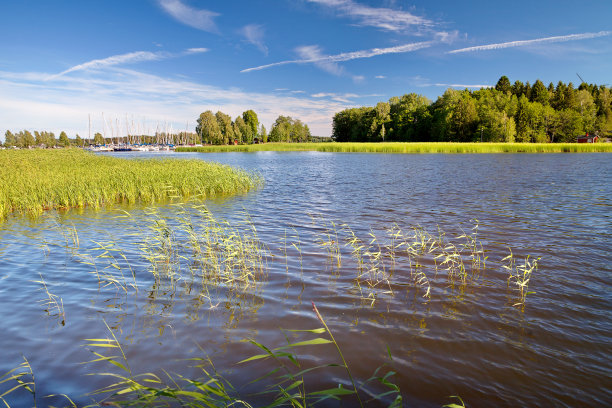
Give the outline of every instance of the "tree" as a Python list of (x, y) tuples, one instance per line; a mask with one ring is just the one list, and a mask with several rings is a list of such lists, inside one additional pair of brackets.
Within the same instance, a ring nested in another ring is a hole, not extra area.
[(558, 137), (557, 141), (560, 142), (569, 143), (576, 142), (576, 136), (583, 134), (583, 130), (581, 118), (579, 113), (574, 110), (570, 109), (565, 109), (558, 112), (559, 117), (558, 122), (559, 122), (558, 131)]
[(12, 147), (16, 145), (16, 138), (14, 134), (9, 130), (8, 129), (5, 133), (5, 139), (4, 146), (7, 147)]
[(503, 75), (505, 76), (500, 77), (495, 87), (496, 90), (501, 92), (504, 93), (510, 93), (511, 91), (511, 85), (509, 80), (507, 76)]
[(572, 109), (576, 108), (576, 97), (574, 87), (572, 82), (570, 82), (565, 89), (564, 96), (564, 105), (560, 108), (565, 109)]
[(221, 144), (223, 139), (217, 120), (215, 116), (209, 109), (208, 111), (201, 113), (197, 121), (196, 131), (200, 137), (202, 143), (217, 144)]
[(524, 94), (519, 100), (519, 104), (516, 117), (517, 137), (517, 141), (522, 142), (535, 142), (539, 143), (548, 142), (548, 138), (545, 131), (544, 108), (542, 104), (535, 102), (529, 102), (526, 96)]
[(557, 110), (561, 110), (566, 108), (565, 103), (565, 95), (567, 86), (561, 81), (559, 81), (556, 87), (550, 102), (553, 107)]
[(385, 141), (386, 127), (390, 122), (390, 107), (389, 103), (379, 102), (374, 109), (374, 116), (371, 127), (371, 132), (368, 140), (375, 141)]
[(426, 137), (422, 129), (430, 115), (428, 109), (432, 102), (426, 97), (413, 93), (403, 95), (401, 98), (394, 97), (389, 100), (390, 109), (389, 113), (390, 117), (387, 140), (416, 141), (423, 141)]
[(105, 141), (101, 133), (97, 132), (96, 132), (94, 136), (94, 144), (97, 145), (104, 145), (105, 143)]
[(26, 130), (22, 132), (22, 147), (27, 148), (31, 147), (35, 145), (35, 140), (33, 135), (27, 130)]
[(267, 131), (263, 124), (261, 124), (259, 132), (259, 134), (261, 138), (261, 142), (263, 143), (267, 143), (268, 135), (267, 136)]
[(549, 94), (548, 90), (538, 78), (534, 84), (531, 93), (530, 101), (540, 103), (545, 106), (549, 104)]
[(287, 116), (287, 117), (281, 115), (277, 118), (275, 122), (272, 126), (269, 137), (271, 142), (290, 142), (291, 138), (291, 118)]
[(594, 133), (596, 129), (597, 113), (597, 108), (591, 94), (588, 90), (584, 89), (576, 92), (575, 95), (576, 104), (576, 108), (580, 113), (581, 118), (582, 122), (583, 132)]
[(68, 147), (70, 145), (70, 141), (67, 135), (63, 130), (60, 134), (59, 139), (59, 144), (64, 147)]
[(234, 120), (235, 126), (235, 133), (241, 136), (236, 138), (240, 143), (252, 143), (253, 137), (252, 131), (250, 127), (246, 125), (244, 120), (240, 115)]
[(375, 116), (375, 108), (365, 107), (360, 108), (355, 108), (347, 109), (337, 113), (334, 117), (332, 124), (333, 130), (332, 137), (335, 141), (342, 142), (363, 142), (368, 141), (368, 137), (371, 131), (372, 123)]
[(525, 86), (524, 85), (521, 81), (518, 80), (514, 82), (514, 83), (512, 86), (512, 94), (517, 96), (517, 98), (521, 98), (519, 97), (524, 94), (524, 90)]
[[(234, 139), (234, 141), (230, 141), (230, 143), (233, 143), (235, 140), (237, 143), (241, 143), (242, 141), (243, 136), (242, 135), (239, 124), (235, 123), (237, 122), (235, 120), (232, 125), (233, 129)], [(239, 118), (242, 120), (240, 117)]]
[(232, 121), (230, 116), (219, 111), (215, 115), (220, 131), (222, 135), (222, 144), (227, 144), (233, 142), (234, 138), (234, 131)]
[(269, 138), (271, 142), (306, 142), (311, 138), (311, 134), (307, 125), (306, 125), (298, 119), (294, 119), (288, 116), (284, 116), (280, 115), (275, 121), (270, 132)]
[(246, 126), (249, 128), (249, 132), (250, 138), (246, 143), (252, 143), (253, 139), (258, 136), (259, 121), (256, 113), (252, 110), (248, 110), (242, 113), (242, 117), (244, 121)]
[(469, 91), (462, 91), (461, 95), (453, 109), (451, 116), (450, 130), (455, 137), (456, 141), (464, 142), (469, 141), (474, 133), (476, 126), (477, 115), (476, 108), (474, 101), (471, 97)]
[(47, 132), (42, 132), (42, 133), (38, 131), (34, 131), (35, 141), (36, 145), (40, 146), (46, 144), (45, 133)]
[(78, 147), (82, 147), (84, 144), (82, 138), (78, 135), (80, 134), (76, 134), (75, 143), (76, 146)]

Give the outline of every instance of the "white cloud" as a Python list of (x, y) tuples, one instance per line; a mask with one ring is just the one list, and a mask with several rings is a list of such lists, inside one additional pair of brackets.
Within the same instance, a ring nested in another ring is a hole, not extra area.
[(440, 83), (437, 83), (433, 84), (429, 84), (425, 85), (425, 84), (422, 86), (426, 86), (447, 87), (454, 88), (467, 89), (465, 88), (472, 89), (489, 88), (493, 86), (489, 84), (485, 85), (478, 84), (478, 85), (471, 84), (473, 85), (465, 84), (450, 84)]
[(166, 52), (160, 52), (138, 51), (124, 54), (116, 55), (101, 59), (97, 59), (77, 65), (55, 75), (51, 76), (47, 79), (51, 80), (72, 72), (111, 67), (117, 65), (122, 65), (147, 61), (151, 61), (171, 58), (183, 55), (191, 55), (206, 52), (209, 50), (205, 48), (190, 48), (179, 54), (174, 54)]
[(191, 7), (183, 3), (179, 0), (159, 0), (160, 7), (178, 21), (184, 24), (206, 32), (218, 33), (218, 29), (213, 19), (221, 14), (219, 14), (208, 10), (199, 10)]
[(210, 51), (206, 48), (189, 48), (183, 53), (187, 55), (194, 54), (195, 54), (207, 52)]
[[(302, 59), (282, 61), (270, 64), (244, 69), (240, 72), (244, 73), (261, 70), (277, 66), (292, 64), (316, 64), (322, 67), (325, 66), (320, 64), (329, 64), (357, 59), (368, 58), (388, 54), (394, 54), (411, 52), (432, 46), (433, 42), (427, 41), (407, 44), (385, 48), (375, 48), (367, 50), (363, 50), (332, 55), (322, 55), (318, 46), (310, 46), (298, 47), (297, 52), (302, 55)], [(325, 65), (330, 72), (334, 70), (333, 65)]]
[(360, 96), (359, 95), (351, 93), (347, 93), (343, 94), (332, 93), (320, 92), (321, 93), (312, 94), (311, 97), (316, 98), (328, 98), (334, 101), (340, 102), (343, 103), (352, 103), (351, 99), (357, 98)]
[(377, 79), (384, 79), (387, 77), (383, 75), (378, 75), (374, 77)]
[(311, 61), (319, 68), (325, 71), (334, 75), (341, 75), (343, 72), (343, 68), (339, 66), (336, 62), (331, 60), (326, 56), (322, 54), (320, 48), (314, 45), (312, 46), (302, 46), (297, 48), (296, 51), (299, 56), (302, 60)]
[(416, 16), (408, 12), (400, 10), (395, 10), (388, 8), (377, 8), (371, 7), (357, 3), (352, 0), (307, 0), (307, 1), (336, 9), (340, 14), (357, 20), (356, 25), (376, 27), (383, 30), (396, 32), (400, 31), (404, 31), (414, 27), (418, 29), (432, 26), (433, 22), (422, 17)]
[(268, 55), (268, 49), (263, 40), (264, 36), (264, 31), (263, 26), (255, 24), (251, 24), (242, 28), (241, 33), (245, 38), (248, 42), (256, 46), (264, 55)]
[(545, 43), (553, 43), (589, 39), (612, 35), (612, 31), (601, 31), (596, 33), (588, 33), (576, 34), (561, 36), (556, 36), (536, 39), (528, 40), (513, 41), (500, 43), (476, 46), (453, 50), (448, 52), (450, 54), (478, 51), (482, 51), (500, 49), (533, 45)]
[[(153, 132), (157, 124), (169, 126), (176, 131), (184, 130), (188, 121), (191, 131), (195, 126), (195, 120), (200, 113), (209, 109), (215, 111), (220, 110), (235, 117), (248, 109), (253, 109), (268, 129), (279, 115), (293, 116), (307, 123), (315, 135), (327, 136), (331, 135), (331, 124), (334, 113), (346, 108), (346, 103), (333, 100), (309, 97), (296, 94), (284, 95), (273, 92), (269, 93), (246, 92), (239, 89), (218, 87), (175, 78), (166, 78), (117, 67), (110, 67), (100, 76), (97, 71), (80, 71), (74, 75), (62, 76), (48, 82), (49, 73), (26, 73), (0, 72), (0, 136), (8, 129), (15, 131), (24, 129), (35, 130), (65, 131), (72, 137), (77, 133), (83, 137), (88, 136), (88, 115), (92, 117), (92, 133), (102, 130), (101, 113), (104, 112), (106, 118), (123, 122), (126, 117), (133, 118), (136, 124), (143, 123), (141, 130)], [(126, 130), (124, 125), (120, 131)]]

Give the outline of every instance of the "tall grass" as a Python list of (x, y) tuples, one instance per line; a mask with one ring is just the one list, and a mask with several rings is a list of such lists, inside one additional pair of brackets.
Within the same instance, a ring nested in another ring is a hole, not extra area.
[(161, 159), (139, 159), (133, 160), (97, 155), (76, 149), (38, 150), (0, 150), (0, 220), (12, 212), (37, 215), (48, 209), (65, 209), (75, 207), (98, 207), (119, 202), (133, 203), (137, 202), (152, 203), (173, 198), (195, 196), (207, 198), (247, 192), (259, 183), (259, 179), (253, 175), (224, 165), (195, 160)]
[(176, 151), (183, 152), (246, 152), (269, 151), (308, 151), (354, 153), (484, 153), (576, 153), (599, 152), (612, 152), (612, 143), (496, 143), (458, 143), (436, 142), (423, 143), (419, 142), (414, 143), (394, 142), (372, 143), (344, 143), (328, 142), (326, 143), (273, 143), (246, 145), (183, 147), (177, 148)]

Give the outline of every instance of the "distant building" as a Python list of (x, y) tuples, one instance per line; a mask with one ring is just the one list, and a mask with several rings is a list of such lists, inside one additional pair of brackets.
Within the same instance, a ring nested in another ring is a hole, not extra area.
[(585, 135), (579, 136), (577, 138), (577, 143), (593, 143), (597, 142), (598, 138), (598, 136), (596, 135), (589, 135), (587, 132)]

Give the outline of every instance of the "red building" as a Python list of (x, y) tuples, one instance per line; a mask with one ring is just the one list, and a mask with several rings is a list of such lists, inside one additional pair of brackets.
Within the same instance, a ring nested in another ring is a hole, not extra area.
[(587, 132), (585, 135), (577, 137), (577, 143), (593, 143), (597, 142), (598, 138), (598, 136), (594, 135), (589, 135)]

